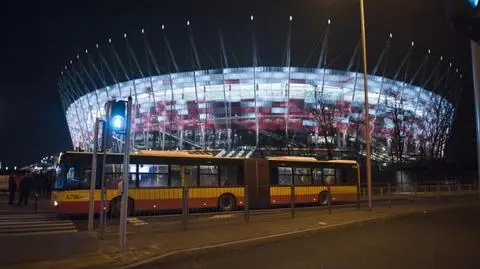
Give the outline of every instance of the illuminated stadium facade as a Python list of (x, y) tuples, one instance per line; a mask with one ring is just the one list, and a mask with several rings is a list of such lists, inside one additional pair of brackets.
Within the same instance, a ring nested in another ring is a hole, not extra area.
[[(323, 67), (321, 55), (317, 68), (291, 67), (288, 54), (286, 64), (280, 67), (259, 66), (254, 62), (252, 66), (243, 68), (199, 69), (188, 72), (175, 72), (150, 76), (144, 75), (139, 67), (140, 78), (132, 79), (127, 74), (121, 83), (117, 78), (109, 85), (99, 76), (105, 86), (100, 88), (92, 77), (99, 72), (94, 63), (89, 62), (95, 72), (88, 72), (81, 60), (76, 69), (65, 67), (60, 84), (60, 91), (73, 146), (88, 150), (92, 148), (94, 132), (94, 122), (96, 118), (105, 118), (104, 104), (111, 99), (124, 100), (133, 96), (132, 141), (135, 149), (217, 149), (233, 156), (250, 156), (255, 150), (273, 148), (317, 149), (328, 148), (363, 153), (364, 121), (364, 99), (363, 76), (358, 71), (342, 71)], [(368, 78), (371, 133), (375, 158), (386, 160), (393, 151), (401, 151), (402, 157), (414, 159), (425, 151), (442, 157), (451, 127), (454, 109), (451, 101), (433, 92), (409, 82), (394, 80), (381, 76), (376, 72)], [(168, 43), (165, 38), (173, 64), (175, 59)], [(446, 85), (446, 77), (433, 83)], [(135, 55), (131, 53), (132, 60), (137, 63)], [(405, 60), (398, 69), (405, 68)], [(442, 132), (433, 134), (440, 128)], [(151, 48), (146, 42), (147, 51)], [(436, 141), (432, 140), (433, 136), (438, 137)], [(406, 59), (412, 54), (408, 51)], [(192, 38), (192, 47), (196, 48)], [(322, 55), (327, 46), (323, 46)]]

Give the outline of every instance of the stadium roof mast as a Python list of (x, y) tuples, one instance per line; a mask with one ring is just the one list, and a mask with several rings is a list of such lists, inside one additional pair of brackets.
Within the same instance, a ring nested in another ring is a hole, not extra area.
[[(76, 94), (71, 85), (68, 79), (70, 75), (68, 71), (69, 71), (66, 64), (65, 66), (65, 70), (62, 77), (63, 81), (60, 82), (65, 93), (67, 93), (70, 98), (69, 100), (75, 110), (75, 116), (76, 116), (79, 123), (82, 122), (79, 111), (78, 107), (78, 103), (73, 104), (75, 103), (73, 101), (80, 97), (80, 95)], [(87, 126), (82, 126), (80, 123), (79, 125), (82, 143), (84, 143), (87, 139), (87, 133), (86, 129), (83, 128)], [(78, 145), (74, 145), (75, 148), (75, 146), (80, 147), (81, 145), (80, 141), (80, 137), (77, 137), (77, 141)]]
[[(227, 99), (226, 87), (225, 82), (225, 72), (226, 71), (222, 70), (223, 89), (224, 97), (225, 117), (226, 121), (227, 137), (227, 151), (230, 151), (231, 147), (231, 131), (232, 133), (231, 126), (231, 96)], [(221, 28), (219, 28), (220, 47), (221, 49), (221, 59), (222, 69), (229, 68), (229, 66), (228, 59), (224, 42), (223, 35)], [(229, 100), (228, 102), (226, 101)]]
[[(72, 75), (69, 71), (74, 67), (71, 68), (66, 70), (65, 75), (66, 73), (66, 79), (65, 81), (66, 89), (69, 89), (73, 97), (72, 100), (77, 100), (75, 99), (81, 100), (82, 94), (83, 93), (79, 93), (76, 89), (80, 89), (79, 85), (77, 84)], [(82, 148), (85, 148), (86, 144), (87, 142), (88, 144), (88, 137), (89, 129), (86, 123), (87, 122), (87, 118), (84, 110), (84, 106), (82, 105), (81, 105), (79, 110), (81, 111), (81, 119), (84, 124), (85, 129), (83, 129), (84, 135)], [(73, 60), (69, 60), (70, 66), (73, 66)], [(76, 108), (76, 112), (79, 118), (80, 118), (78, 111)], [(78, 107), (78, 102), (77, 105)]]
[[(89, 91), (89, 87), (87, 85), (85, 81), (81, 75), (77, 70), (74, 63), (73, 65), (72, 63), (72, 69), (83, 87), (84, 91), (85, 92), (81, 94), (86, 97), (87, 102), (87, 106), (89, 110), (92, 107), (90, 101), (89, 94), (88, 96)], [(90, 115), (91, 122), (95, 122), (95, 120), (92, 113), (86, 113)], [(90, 125), (92, 125), (87, 127), (90, 127), (90, 132), (92, 132), (93, 134), (94, 127), (91, 123)], [(80, 60), (79, 54), (76, 55), (77, 60)], [(84, 119), (87, 120), (87, 117)], [(88, 126), (87, 122), (86, 123)]]
[[(64, 80), (66, 75), (65, 73), (67, 69), (67, 67), (65, 64), (65, 71), (61, 71), (61, 75), (58, 82), (59, 90), (60, 94), (66, 117), (77, 117), (77, 120), (80, 120), (78, 116), (77, 110), (75, 113), (68, 113), (68, 108), (67, 104), (71, 104), (73, 102), (72, 101), (69, 97), (69, 92), (67, 92), (66, 86)], [(76, 132), (72, 129), (72, 126), (69, 126), (69, 131), (73, 140), (77, 141), (80, 139), (76, 136)], [(80, 125), (79, 127), (81, 128), (80, 134), (83, 136), (83, 129)], [(76, 111), (76, 105), (74, 108)], [(74, 114), (76, 115), (71, 115)]]
[(317, 69), (323, 69), (322, 83), (321, 88), (320, 96), (317, 96), (317, 91), (315, 88), (315, 95), (317, 103), (317, 105), (319, 105), (318, 101), (322, 101), (323, 99), (323, 95), (325, 83), (326, 71), (326, 66), (328, 51), (328, 43), (330, 31), (331, 24), (331, 20), (329, 19), (328, 18), (327, 25), (323, 38), (320, 55), (319, 56), (317, 64)]
[(258, 86), (256, 80), (256, 69), (259, 63), (258, 56), (258, 50), (256, 36), (255, 32), (254, 15), (250, 15), (251, 27), (252, 49), (252, 53), (253, 75), (253, 91), (254, 95), (255, 115), (255, 146), (258, 147), (259, 145), (259, 121), (258, 104), (257, 106), (258, 98)]
[[(207, 109), (205, 99), (205, 87), (204, 90), (204, 95), (203, 102), (205, 106), (204, 108), (204, 113), (205, 117), (203, 122), (201, 119), (200, 114), (200, 104), (198, 96), (198, 91), (196, 75), (196, 70), (202, 70), (202, 68), (197, 50), (193, 35), (191, 28), (190, 21), (187, 19), (186, 26), (189, 32), (189, 38), (192, 49), (195, 62), (193, 70), (194, 76), (193, 75), (194, 80), (195, 98), (196, 103), (199, 116), (200, 125), (201, 131), (201, 138), (200, 145), (205, 151), (206, 147), (205, 132), (207, 117)], [(182, 143), (183, 141), (183, 130), (181, 133)]]
[[(151, 48), (146, 37), (145, 31), (142, 27), (141, 31), (144, 44), (146, 49), (145, 54), (146, 52), (147, 68), (147, 72), (149, 73), (149, 77), (150, 87), (152, 98), (155, 105), (154, 110), (154, 115), (155, 117), (159, 135), (161, 132), (161, 149), (164, 150), (165, 146), (165, 124), (160, 125), (160, 123), (158, 120), (158, 115), (156, 107), (157, 105), (157, 100), (155, 97), (155, 92), (153, 84), (153, 78), (152, 80), (153, 75), (150, 68), (149, 59), (151, 60), (155, 69), (156, 73), (156, 75), (160, 75), (160, 70), (155, 59)], [(151, 119), (151, 110), (149, 110), (149, 122)], [(147, 138), (147, 142), (148, 144), (148, 140)]]
[[(163, 34), (163, 39), (167, 50), (176, 73), (180, 72), (179, 71), (179, 68), (172, 50), (170, 43), (166, 34), (165, 33), (165, 26), (163, 23), (161, 27)], [(183, 118), (178, 119), (178, 114), (176, 114), (177, 119), (175, 120), (176, 124), (177, 134), (177, 138), (179, 142), (178, 146), (179, 148), (183, 148), (183, 143), (182, 139), (183, 139), (182, 131), (180, 127), (182, 126), (183, 128)], [(169, 70), (168, 74), (169, 78), (169, 82), (171, 94), (171, 103), (173, 106), (173, 110), (176, 111), (176, 104), (174, 101), (174, 93), (172, 76), (170, 70)], [(170, 121), (171, 125), (173, 122), (171, 119)]]
[[(97, 107), (97, 117), (99, 117), (101, 116), (101, 112), (98, 95), (97, 90), (98, 88), (95, 82), (83, 63), (80, 57), (78, 57), (78, 60), (81, 70), (84, 70), (83, 71), (94, 88), (95, 89), (94, 94), (95, 92), (95, 96)], [(87, 56), (88, 58), (88, 51), (86, 48), (85, 53)]]
[(288, 69), (288, 79), (286, 87), (286, 95), (285, 93), (286, 100), (285, 121), (285, 140), (287, 148), (289, 147), (289, 133), (288, 135), (289, 127), (289, 117), (290, 101), (289, 103), (290, 97), (290, 93), (291, 71), (291, 37), (292, 33), (291, 26), (293, 18), (292, 16), (289, 16), (288, 31), (286, 49), (286, 63), (285, 63)]
[[(88, 58), (90, 63), (95, 72), (105, 88), (105, 89), (108, 87), (105, 76), (102, 71), (102, 73), (101, 73), (90, 55), (89, 53)], [(99, 46), (97, 42), (96, 47), (96, 49), (98, 57), (99, 58), (104, 62), (105, 62), (105, 60), (99, 49)], [(110, 99), (108, 91), (106, 89), (105, 93), (106, 92), (107, 99)], [(112, 77), (113, 78), (114, 78), (113, 73), (112, 74), (110, 70), (106, 70), (109, 71)], [(101, 67), (101, 62), (100, 65)]]
[[(130, 56), (135, 64), (141, 77), (144, 78), (144, 75), (140, 67), (137, 59), (128, 41), (126, 32), (123, 36), (125, 41), (125, 45), (128, 51)], [(135, 116), (138, 117), (138, 113), (139, 105), (137, 96), (137, 91), (136, 86), (135, 79), (132, 79), (132, 83), (133, 87), (135, 104)], [(145, 149), (148, 149), (148, 139), (144, 139), (145, 143), (144, 145)], [(133, 140), (132, 142), (135, 141), (135, 133), (136, 135), (135, 131), (134, 134), (129, 138)], [(130, 92), (129, 96), (133, 96), (130, 88)], [(144, 133), (144, 137), (148, 137), (149, 136)], [(132, 145), (134, 144), (133, 142)]]
[[(422, 77), (425, 77), (426, 69), (431, 52), (429, 48), (427, 52), (428, 53), (426, 53), (422, 62), (417, 70), (412, 77), (409, 82), (412, 86), (415, 80), (422, 71)], [(420, 96), (421, 88), (418, 88), (416, 100), (414, 110), (414, 114), (416, 114), (418, 106), (418, 104), (420, 100)]]
[(380, 102), (381, 96), (382, 95), (385, 78), (387, 65), (388, 65), (388, 58), (390, 50), (391, 41), (393, 36), (391, 32), (385, 44), (385, 46), (372, 72), (373, 76), (377, 75), (379, 69), (382, 62), (383, 60), (383, 69), (382, 71), (380, 87), (378, 96), (374, 113), (373, 120), (371, 118), (371, 120), (373, 124), (373, 128), (371, 128), (370, 133), (371, 137), (373, 137), (373, 133), (377, 116), (378, 110), (378, 106)]

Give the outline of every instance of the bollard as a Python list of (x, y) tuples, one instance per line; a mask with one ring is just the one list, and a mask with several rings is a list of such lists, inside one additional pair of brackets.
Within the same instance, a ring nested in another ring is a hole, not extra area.
[(457, 183), (457, 190), (460, 195), (462, 193), (462, 189), (461, 184)]
[(391, 185), (389, 182), (387, 185), (387, 205), (389, 209), (391, 206), (391, 200), (390, 202), (391, 194)]
[(440, 184), (438, 181), (436, 187), (437, 200), (438, 204), (440, 201)]
[(361, 205), (360, 192), (360, 187), (358, 183), (357, 188), (357, 210), (360, 210), (361, 209)]
[(449, 183), (448, 188), (448, 193), (452, 192), (451, 191), (451, 185)]
[(182, 190), (183, 190), (182, 197), (182, 219), (183, 229), (186, 230), (187, 230), (188, 222), (188, 215), (189, 211), (188, 204), (188, 196), (189, 192), (188, 191), (188, 187), (186, 187), (184, 186)]
[(244, 213), (245, 223), (248, 224), (249, 220), (249, 212), (248, 195), (248, 186), (245, 186), (244, 191)]
[(414, 195), (417, 196), (418, 194), (418, 184), (416, 181), (414, 184)]
[(424, 194), (427, 194), (427, 186), (425, 183), (424, 188)]
[(290, 190), (291, 209), (291, 217), (294, 218), (295, 218), (295, 190), (294, 185), (291, 185)]
[(329, 184), (327, 185), (328, 199), (328, 209), (330, 215), (331, 213), (331, 206), (332, 200), (331, 189), (331, 185)]
[(34, 206), (34, 211), (37, 212), (38, 210), (38, 200), (39, 196), (38, 193), (35, 193), (34, 198), (35, 201)]
[(380, 196), (384, 196), (384, 192), (383, 187), (380, 187)]

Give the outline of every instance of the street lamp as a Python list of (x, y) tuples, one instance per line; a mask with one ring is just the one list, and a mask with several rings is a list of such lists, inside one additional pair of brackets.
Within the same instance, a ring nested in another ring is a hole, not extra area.
[(368, 85), (367, 62), (366, 34), (365, 27), (365, 15), (364, 0), (360, 0), (360, 13), (361, 27), (362, 43), (362, 47), (364, 79), (364, 93), (365, 127), (365, 142), (366, 152), (365, 161), (367, 181), (367, 185), (368, 207), (370, 211), (372, 208), (372, 190), (371, 167), (371, 157), (370, 126), (369, 113), (368, 90)]

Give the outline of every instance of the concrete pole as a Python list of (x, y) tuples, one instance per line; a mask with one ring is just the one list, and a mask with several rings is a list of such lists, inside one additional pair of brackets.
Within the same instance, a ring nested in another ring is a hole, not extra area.
[[(473, 71), (474, 93), (475, 110), (476, 126), (477, 152), (477, 165), (478, 181), (477, 188), (480, 188), (480, 46), (476, 42), (472, 41), (471, 42), (472, 63)], [(477, 191), (478, 199), (480, 199), (480, 191)]]
[(126, 129), (124, 139), (124, 147), (123, 170), (123, 181), (121, 201), (120, 224), (119, 236), (120, 252), (124, 253), (126, 249), (126, 237), (128, 210), (128, 195), (129, 173), (129, 159), (130, 137), (131, 123), (132, 119), (131, 115), (132, 111), (132, 98), (133, 97), (129, 96), (127, 106)]
[(368, 93), (368, 85), (367, 62), (366, 34), (365, 25), (365, 15), (364, 0), (360, 0), (361, 31), (362, 37), (362, 45), (364, 80), (364, 95), (365, 133), (365, 143), (366, 151), (365, 162), (367, 181), (368, 208), (368, 209), (372, 211), (372, 190), (371, 167), (371, 155), (370, 132), (369, 110)]
[(93, 231), (94, 213), (94, 197), (96, 184), (97, 166), (97, 150), (98, 144), (99, 122), (99, 118), (96, 118), (94, 126), (94, 131), (93, 150), (91, 176), (90, 188), (89, 199), (89, 204), (88, 227), (88, 231), (91, 232)]

